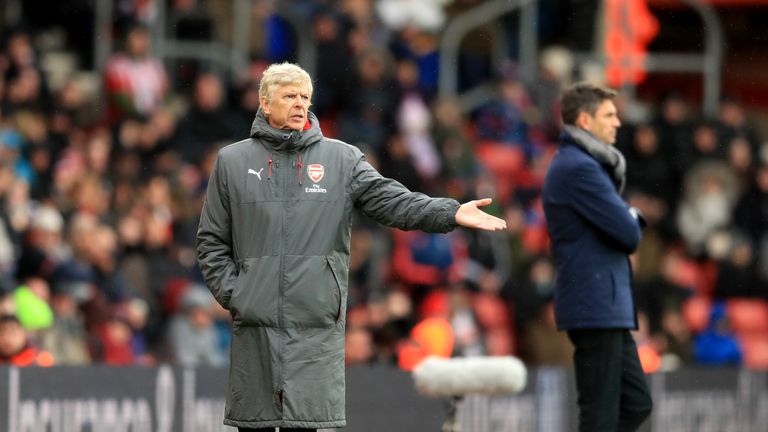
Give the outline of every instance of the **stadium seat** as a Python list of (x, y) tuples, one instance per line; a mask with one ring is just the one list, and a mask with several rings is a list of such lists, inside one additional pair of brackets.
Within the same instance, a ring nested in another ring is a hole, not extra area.
[(512, 145), (498, 142), (483, 141), (475, 144), (475, 154), (485, 167), (495, 174), (507, 176), (512, 176), (525, 166), (525, 155), (519, 146)]
[(768, 333), (756, 333), (738, 337), (738, 341), (742, 351), (743, 357), (743, 363), (747, 368), (759, 370), (768, 370)]
[(501, 200), (506, 199), (512, 191), (515, 185), (515, 178), (518, 173), (525, 168), (526, 162), (526, 158), (522, 149), (518, 146), (498, 142), (482, 141), (475, 144), (475, 154), (480, 162), (493, 176), (496, 189), (496, 198)]
[(768, 302), (759, 299), (741, 298), (734, 298), (728, 300), (726, 304), (727, 312), (727, 316), (730, 322), (731, 329), (738, 335), (757, 333), (762, 333), (768, 340)]
[(511, 321), (511, 314), (503, 300), (499, 297), (491, 294), (483, 293), (479, 293), (474, 296), (473, 301), (473, 309), (478, 323), (486, 330), (490, 329), (503, 328), (509, 325)]
[(710, 319), (710, 313), (712, 305), (712, 300), (708, 296), (696, 295), (683, 302), (682, 309), (682, 314), (686, 323), (691, 331), (695, 333), (700, 332), (706, 328)]

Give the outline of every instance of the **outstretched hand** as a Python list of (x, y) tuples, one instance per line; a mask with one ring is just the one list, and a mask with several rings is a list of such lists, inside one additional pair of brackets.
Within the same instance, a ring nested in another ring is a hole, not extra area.
[(491, 231), (506, 230), (506, 221), (488, 214), (480, 210), (478, 207), (487, 206), (493, 201), (489, 198), (470, 201), (461, 205), (456, 213), (455, 218), (457, 224), (465, 227)]

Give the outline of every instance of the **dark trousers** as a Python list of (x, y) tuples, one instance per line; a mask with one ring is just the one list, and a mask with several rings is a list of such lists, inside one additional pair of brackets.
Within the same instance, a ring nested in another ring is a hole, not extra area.
[(630, 332), (625, 329), (581, 329), (568, 331), (568, 335), (575, 347), (574, 360), (578, 398), (578, 405), (580, 410), (579, 425), (579, 432), (635, 432), (650, 414), (653, 405), (645, 375), (642, 369), (637, 352), (637, 348)]
[[(261, 428), (257, 429), (237, 427), (239, 432), (275, 432), (276, 428)], [(280, 428), (280, 432), (316, 432), (316, 429), (308, 429)]]

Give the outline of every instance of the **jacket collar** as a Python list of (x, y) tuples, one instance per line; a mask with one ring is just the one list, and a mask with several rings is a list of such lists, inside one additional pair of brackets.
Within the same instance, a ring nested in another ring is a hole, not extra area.
[(622, 193), (626, 184), (626, 161), (623, 155), (615, 146), (604, 143), (588, 131), (572, 125), (565, 125), (560, 137), (562, 144), (575, 146), (591, 156), (601, 164), (607, 168), (619, 193)]
[(290, 153), (302, 151), (307, 147), (316, 143), (323, 138), (322, 132), (319, 126), (319, 122), (314, 113), (308, 111), (308, 119), (310, 124), (310, 128), (302, 131), (277, 129), (269, 125), (268, 121), (261, 108), (259, 108), (252, 125), (250, 137), (261, 141), (270, 151)]

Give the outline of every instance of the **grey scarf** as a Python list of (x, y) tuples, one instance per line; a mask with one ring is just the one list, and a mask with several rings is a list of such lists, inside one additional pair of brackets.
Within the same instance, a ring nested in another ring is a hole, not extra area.
[(623, 193), (626, 182), (626, 162), (622, 153), (613, 146), (602, 142), (589, 132), (581, 128), (570, 125), (565, 125), (564, 129), (573, 139), (579, 146), (587, 152), (599, 162), (608, 167), (611, 173), (619, 194)]

